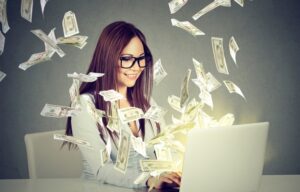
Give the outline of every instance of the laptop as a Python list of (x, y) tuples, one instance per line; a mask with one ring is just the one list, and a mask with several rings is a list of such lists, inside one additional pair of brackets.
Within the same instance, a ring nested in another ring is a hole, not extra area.
[(189, 132), (184, 160), (180, 192), (256, 192), (258, 191), (262, 174), (269, 125), (268, 121), (267, 122), (259, 123), (236, 125), (225, 127), (203, 128), (194, 128)]

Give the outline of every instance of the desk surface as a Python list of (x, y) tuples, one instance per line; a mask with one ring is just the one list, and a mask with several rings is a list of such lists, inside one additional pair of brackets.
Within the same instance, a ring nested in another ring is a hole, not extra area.
[[(0, 192), (54, 192), (98, 192), (102, 191), (107, 192), (145, 192), (148, 190), (146, 188), (136, 189), (132, 189), (122, 188), (104, 184), (100, 184), (94, 181), (90, 181), (79, 179), (10, 179), (6, 180), (0, 180)], [(300, 175), (263, 175), (262, 180), (259, 192), (300, 192)], [(169, 190), (164, 190), (162, 191), (174, 192), (179, 190), (173, 189)], [(160, 191), (158, 190), (152, 190), (155, 191)]]

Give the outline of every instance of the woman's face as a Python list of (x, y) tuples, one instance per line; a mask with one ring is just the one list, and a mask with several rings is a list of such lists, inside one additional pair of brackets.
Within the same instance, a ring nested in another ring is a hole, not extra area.
[[(120, 58), (118, 62), (117, 77), (117, 83), (119, 90), (126, 87), (132, 87), (135, 85), (136, 81), (137, 80), (144, 69), (145, 68), (140, 68), (140, 66), (145, 66), (145, 55), (143, 45), (141, 41), (138, 37), (133, 37), (123, 50), (121, 53)], [(122, 66), (126, 67), (128, 68), (122, 68)], [(132, 65), (133, 61), (135, 63)]]

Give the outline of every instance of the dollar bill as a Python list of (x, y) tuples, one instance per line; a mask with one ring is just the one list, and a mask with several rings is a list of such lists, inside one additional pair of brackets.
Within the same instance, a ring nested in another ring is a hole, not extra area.
[(51, 104), (45, 104), (45, 105), (42, 110), (41, 113), (42, 116), (49, 117), (59, 118), (68, 117), (74, 116), (78, 114), (79, 110), (77, 109), (66, 106), (55, 105)]
[(185, 5), (188, 1), (189, 0), (172, 0), (167, 4), (169, 5), (170, 13), (173, 14), (175, 13)]
[(85, 147), (91, 149), (93, 149), (92, 145), (87, 141), (82, 139), (77, 138), (72, 136), (70, 136), (59, 134), (54, 134), (53, 136), (54, 140), (66, 141), (77, 145)]
[(110, 103), (111, 105), (111, 111), (110, 113), (108, 122), (107, 127), (110, 131), (114, 132), (114, 131), (118, 133), (120, 132), (120, 121), (118, 115), (118, 109), (116, 101)]
[(151, 106), (146, 112), (144, 116), (144, 118), (154, 120), (152, 121), (159, 122), (163, 116), (167, 113), (167, 110), (161, 107), (157, 106)]
[(25, 62), (21, 63), (18, 67), (23, 70), (24, 70), (24, 71), (33, 66), (40, 63), (50, 60), (54, 52), (48, 51), (49, 52), (44, 52), (32, 54), (30, 58)]
[(197, 77), (197, 79), (201, 80), (204, 83), (206, 83), (207, 80), (206, 75), (203, 64), (196, 60), (197, 59), (192, 58), (192, 59), (194, 66)]
[(7, 1), (5, 0), (0, 0), (0, 23), (2, 23), (2, 29), (3, 33), (5, 33), (10, 29), (7, 18)]
[(223, 38), (213, 37), (211, 38), (213, 53), (215, 62), (217, 69), (219, 73), (227, 74), (227, 75), (229, 74), (227, 66), (224, 52), (223, 43)]
[(182, 113), (181, 121), (184, 122), (189, 122), (194, 121), (197, 116), (198, 110), (198, 109), (203, 107), (203, 103), (199, 103), (194, 97), (187, 105), (185, 109), (183, 115)]
[(32, 18), (33, 4), (33, 0), (21, 0), (21, 16), (25, 19), (30, 22), (32, 22)]
[(182, 120), (177, 118), (173, 115), (172, 114), (171, 120), (172, 118), (172, 123), (175, 124), (181, 124), (184, 122)]
[[(49, 33), (48, 36), (50, 39), (56, 43), (57, 43), (55, 33), (55, 29), (57, 28), (53, 28)], [(45, 48), (45, 52), (55, 52), (55, 49), (50, 46), (45, 42), (44, 41)]]
[(70, 88), (69, 87), (69, 91), (71, 102), (71, 107), (75, 108), (79, 108), (80, 106), (80, 100), (79, 96), (80, 96), (79, 90), (80, 84), (79, 80), (75, 79), (73, 79), (73, 82)]
[(96, 108), (94, 103), (90, 100), (85, 101), (87, 102), (87, 111), (94, 119), (96, 121), (103, 127), (104, 127), (103, 120), (102, 122), (102, 117), (106, 116), (105, 115), (105, 112), (102, 110)]
[(102, 149), (100, 151), (101, 166), (103, 166), (108, 162), (109, 158), (108, 152), (106, 148)]
[(6, 74), (4, 72), (0, 71), (0, 83), (6, 76)]
[(76, 47), (78, 47), (76, 48), (83, 49), (87, 44), (87, 42), (82, 42), (84, 43), (77, 43), (72, 45)]
[(5, 41), (5, 37), (2, 33), (0, 30), (0, 54), (1, 56), (4, 51)]
[(206, 104), (211, 107), (212, 110), (213, 108), (213, 104), (212, 95), (205, 89), (201, 89), (199, 96), (199, 97), (203, 103), (204, 102)]
[(131, 134), (126, 131), (123, 129), (122, 128), (120, 135), (120, 140), (117, 155), (116, 162), (114, 168), (124, 174), (126, 173), (128, 162), (129, 157), (130, 147)]
[(57, 43), (60, 44), (78, 44), (76, 43), (80, 44), (85, 42), (88, 38), (88, 36), (74, 35), (75, 36), (67, 37), (61, 37), (57, 38)]
[(96, 81), (98, 77), (101, 77), (105, 75), (102, 73), (91, 73), (87, 74), (79, 73), (79, 74), (75, 72), (72, 74), (67, 74), (67, 78), (68, 77), (79, 80), (79, 81), (84, 82), (92, 82)]
[(186, 123), (175, 125), (173, 125), (170, 129), (169, 134), (174, 134), (179, 132), (183, 133), (187, 133), (190, 130), (195, 127), (195, 122), (184, 122)]
[(172, 26), (175, 26), (184, 30), (188, 32), (194, 36), (203, 35), (205, 35), (205, 33), (203, 32), (191, 23), (188, 21), (179, 21), (173, 18), (171, 20)]
[(120, 93), (112, 89), (110, 90), (100, 91), (99, 93), (103, 98), (105, 101), (109, 101), (111, 102), (115, 101), (126, 98)]
[(223, 81), (225, 85), (230, 93), (234, 93), (238, 94), (244, 98), (246, 101), (246, 99), (240, 88), (235, 84), (231, 81), (225, 80)]
[(207, 80), (207, 82), (206, 87), (208, 92), (211, 92), (219, 88), (222, 84), (209, 72), (206, 74)]
[(229, 7), (231, 6), (231, 0), (215, 0), (209, 4), (202, 9), (192, 16), (193, 19), (196, 20), (203, 16), (204, 15), (220, 6)]
[(39, 38), (45, 43), (47, 44), (57, 52), (60, 57), (66, 56), (65, 55), (65, 54), (62, 49), (58, 47), (55, 41), (54, 41), (47, 36), (42, 30), (38, 29), (34, 30), (31, 30), (31, 32), (37, 36)]
[(171, 171), (174, 169), (174, 166), (172, 161), (168, 161), (152, 160), (140, 160), (140, 166), (142, 171), (144, 172), (148, 172), (160, 170)]
[(219, 121), (220, 126), (229, 126), (233, 125), (233, 124), (235, 120), (235, 118), (233, 114), (229, 113), (227, 113), (227, 114), (221, 117)]
[(230, 54), (235, 63), (236, 64), (237, 64), (236, 59), (236, 54), (239, 50), (239, 47), (235, 40), (236, 39), (232, 36), (229, 41), (229, 48)]
[(180, 108), (183, 108), (184, 104), (187, 102), (189, 95), (188, 85), (189, 83), (191, 72), (191, 71), (192, 70), (188, 69), (186, 74), (181, 85), (180, 100)]
[(179, 112), (182, 112), (183, 110), (180, 105), (180, 98), (174, 95), (170, 95), (172, 96), (168, 96), (168, 102), (170, 106), (174, 109)]
[(148, 156), (146, 150), (146, 146), (145, 141), (144, 143), (141, 137), (139, 137), (131, 136), (131, 142), (134, 150), (138, 153), (142, 155), (143, 157), (148, 158)]
[(125, 124), (139, 119), (143, 118), (144, 114), (142, 110), (142, 109), (134, 107), (128, 107), (124, 108), (118, 109), (118, 115), (122, 123)]
[(172, 161), (172, 156), (170, 148), (167, 147), (163, 144), (162, 143), (154, 145), (155, 155), (156, 153), (157, 160), (164, 161)]
[(49, 0), (40, 0), (40, 3), (43, 16), (44, 15), (44, 11), (45, 7)]
[(143, 172), (134, 180), (134, 184), (137, 185), (144, 181), (150, 176), (150, 172)]
[(71, 12), (73, 11), (69, 11), (65, 13), (64, 16), (62, 23), (63, 29), (64, 37), (69, 37), (75, 35), (79, 33), (79, 30), (75, 13)]
[(161, 63), (161, 59), (159, 59), (154, 65), (154, 71), (153, 75), (154, 77), (154, 81), (156, 85), (160, 83), (167, 75), (167, 73), (164, 69)]
[(242, 7), (244, 6), (244, 0), (233, 0)]
[(213, 120), (213, 118), (202, 110), (199, 110), (198, 117), (198, 126), (201, 128), (206, 128), (210, 127), (210, 124)]

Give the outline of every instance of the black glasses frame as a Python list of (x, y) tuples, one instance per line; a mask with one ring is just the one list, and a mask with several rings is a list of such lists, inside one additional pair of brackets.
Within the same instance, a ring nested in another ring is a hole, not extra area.
[[(130, 66), (128, 67), (124, 67), (122, 63), (124, 61), (128, 61), (124, 58), (127, 57), (129, 57), (129, 56), (121, 56), (120, 58), (121, 64), (121, 68), (123, 68), (128, 69), (133, 67), (136, 62), (137, 62), (139, 67), (141, 68), (145, 68), (146, 66), (147, 59), (146, 55), (142, 55), (144, 56), (136, 57), (130, 56), (131, 57), (129, 58), (134, 58), (134, 60)], [(141, 59), (142, 60), (145, 59), (145, 66), (141, 66), (140, 64)]]

